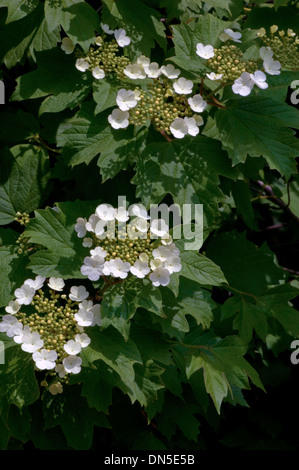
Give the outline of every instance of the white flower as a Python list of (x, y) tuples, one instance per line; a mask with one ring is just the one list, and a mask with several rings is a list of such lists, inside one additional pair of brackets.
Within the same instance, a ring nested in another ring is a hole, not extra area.
[(49, 387), (49, 391), (52, 395), (56, 396), (55, 395), (63, 393), (63, 387), (61, 383), (52, 383)]
[(38, 332), (34, 331), (36, 332), (26, 332), (23, 334), (21, 347), (23, 351), (31, 353), (33, 353), (43, 347), (44, 343), (40, 336)]
[(180, 251), (176, 246), (174, 243), (172, 243), (168, 245), (168, 249), (171, 253), (171, 254), (175, 256), (179, 256), (180, 255)]
[(212, 45), (208, 45), (204, 46), (202, 43), (198, 43), (196, 46), (196, 54), (200, 57), (204, 59), (208, 59), (214, 57), (214, 49)]
[(167, 64), (169, 65), (163, 66), (161, 67), (161, 71), (163, 75), (164, 75), (170, 79), (173, 79), (178, 78), (179, 74), (180, 76), (180, 70), (176, 69), (172, 64)]
[(216, 81), (221, 79), (223, 75), (224, 74), (217, 74), (214, 72), (210, 72), (212, 73), (207, 73), (206, 75), (209, 79), (214, 81), (215, 79)]
[(17, 344), (21, 344), (23, 342), (23, 338), (25, 334), (31, 333), (30, 327), (27, 325), (25, 325), (19, 333), (13, 337), (13, 339)]
[(85, 276), (87, 276), (89, 280), (93, 281), (97, 281), (100, 277), (103, 272), (103, 269), (105, 260), (103, 257), (99, 256), (94, 256), (92, 257), (85, 257), (84, 259), (84, 263), (81, 267), (81, 273)]
[(135, 64), (130, 64), (124, 69), (124, 73), (128, 78), (135, 79), (142, 79), (146, 78), (146, 74), (142, 65), (137, 63)]
[(130, 44), (131, 40), (126, 34), (126, 31), (123, 29), (118, 29), (114, 31), (114, 36), (117, 42), (120, 47), (124, 47)]
[(23, 329), (22, 323), (17, 320), (17, 318), (11, 315), (4, 315), (1, 322), (0, 323), (0, 332), (6, 333), (7, 337), (12, 337), (16, 335), (20, 335), (22, 333)]
[(103, 258), (105, 258), (107, 255), (108, 254), (106, 250), (104, 250), (101, 246), (97, 246), (97, 247), (91, 250), (90, 249), (90, 253), (92, 257), (99, 256)]
[(188, 98), (188, 103), (191, 108), (193, 111), (198, 113), (203, 112), (207, 105), (207, 103), (202, 97), (200, 94), (197, 94), (192, 97)]
[(120, 222), (126, 222), (129, 218), (129, 212), (125, 209), (126, 208), (122, 206), (118, 208), (116, 208), (114, 213), (115, 215), (115, 219), (119, 221)]
[(65, 285), (64, 280), (60, 278), (58, 278), (50, 277), (48, 284), (51, 290), (52, 289), (56, 291), (62, 291)]
[(105, 220), (99, 220), (96, 225), (94, 231), (94, 232), (99, 239), (105, 232), (105, 228), (107, 225), (107, 221)]
[(63, 361), (63, 365), (67, 373), (71, 373), (76, 374), (80, 373), (81, 369), (82, 360), (80, 357), (74, 356), (67, 356)]
[(88, 247), (88, 248), (92, 247), (93, 243), (93, 242), (92, 238), (86, 237), (83, 240), (82, 244), (84, 247)]
[(167, 286), (169, 284), (170, 280), (170, 274), (168, 270), (162, 267), (157, 267), (149, 276), (149, 278), (152, 282), (155, 287), (157, 287), (161, 285), (163, 286)]
[(32, 288), (36, 290), (38, 290), (42, 288), (46, 278), (38, 275), (35, 279), (36, 280), (28, 279), (24, 282), (24, 285), (27, 285)]
[(94, 325), (101, 326), (102, 321), (101, 318), (101, 308), (100, 304), (95, 304), (92, 308), (91, 310), (94, 316), (93, 319), (91, 327), (92, 326), (96, 326)]
[(225, 42), (229, 39), (231, 39), (235, 42), (241, 43), (240, 37), (241, 39), (242, 35), (240, 32), (234, 32), (233, 30), (229, 29), (224, 29), (224, 33), (222, 33), (219, 37), (220, 40), (224, 42)]
[(203, 120), (202, 116), (195, 114), (191, 117), (194, 119), (195, 119), (197, 127), (198, 126), (200, 126), (204, 124), (204, 120)]
[(127, 111), (131, 108), (134, 108), (137, 104), (137, 100), (136, 100), (134, 91), (130, 90), (120, 89), (118, 92), (116, 99), (116, 102), (119, 108), (123, 111)]
[(78, 70), (82, 72), (84, 72), (89, 68), (89, 64), (84, 58), (80, 58), (76, 61), (75, 65)]
[(266, 58), (263, 63), (264, 70), (270, 75), (279, 75), (280, 73), (281, 64), (280, 63), (278, 60), (274, 60), (271, 58)]
[(158, 63), (154, 62), (153, 62), (148, 65), (144, 65), (144, 70), (146, 74), (149, 78), (157, 78), (161, 75), (162, 71)]
[(257, 71), (253, 74), (250, 74), (250, 76), (255, 85), (257, 85), (259, 88), (264, 89), (268, 88), (268, 84), (266, 82), (266, 75), (261, 71)]
[(149, 65), (150, 63), (150, 59), (147, 57), (143, 55), (142, 55), (140, 56), (139, 56), (137, 60), (137, 64), (144, 66), (142, 67)]
[(74, 50), (75, 47), (72, 41), (69, 37), (64, 37), (62, 40), (61, 48), (65, 53), (66, 54), (71, 54)]
[(115, 211), (112, 205), (108, 204), (99, 204), (101, 205), (97, 206), (96, 211), (97, 216), (102, 220), (107, 221), (111, 221), (115, 219)]
[(79, 304), (79, 310), (80, 308), (85, 310), (87, 311), (90, 311), (93, 307), (93, 302), (90, 300), (84, 300), (80, 303)]
[(82, 347), (80, 348), (84, 348), (86, 347), (90, 344), (91, 340), (86, 333), (81, 333), (83, 334), (76, 334), (75, 337), (75, 341)]
[(120, 258), (116, 258), (106, 262), (105, 264), (105, 268), (103, 271), (105, 274), (107, 271), (107, 275), (111, 275), (118, 278), (124, 279), (127, 277), (128, 273), (130, 270), (131, 264), (127, 262), (122, 261)]
[(78, 217), (76, 221), (75, 228), (74, 226), (76, 233), (77, 231), (77, 235), (79, 238), (83, 238), (86, 234), (86, 224), (87, 222), (85, 218)]
[(254, 83), (249, 73), (247, 72), (243, 72), (239, 78), (235, 80), (233, 86), (232, 85), (232, 90), (235, 94), (239, 94), (242, 96), (248, 96), (251, 92), (252, 89), (254, 85)]
[(100, 220), (100, 219), (97, 215), (93, 214), (89, 217), (88, 222), (86, 222), (86, 230), (88, 231), (95, 232), (95, 228), (97, 224)]
[(141, 217), (138, 217), (134, 220), (134, 224), (137, 230), (143, 233), (147, 232), (148, 228), (148, 224), (147, 220)]
[(154, 259), (158, 259), (162, 262), (166, 261), (168, 258), (172, 256), (170, 249), (165, 246), (159, 246), (159, 247), (155, 249), (152, 252), (153, 257), (154, 255)]
[(80, 285), (81, 286), (72, 286), (70, 290), (69, 298), (74, 301), (79, 302), (86, 299), (89, 295), (89, 293), (84, 286)]
[(259, 53), (260, 57), (264, 60), (268, 60), (273, 58), (273, 52), (270, 47), (267, 46), (267, 47), (264, 46), (259, 49)]
[(182, 77), (173, 83), (173, 87), (177, 94), (188, 94), (192, 93), (193, 83), (191, 80), (188, 80), (183, 77)]
[(69, 340), (63, 347), (67, 354), (72, 355), (76, 355), (80, 353), (81, 351), (81, 347), (80, 343), (74, 340)]
[(164, 236), (167, 232), (168, 233), (169, 228), (165, 221), (162, 219), (155, 219), (151, 221), (150, 229), (151, 233), (152, 233), (160, 237)]
[(49, 370), (54, 369), (56, 365), (55, 361), (57, 360), (57, 355), (56, 351), (52, 350), (49, 351), (45, 349), (40, 350), (42, 351), (38, 351), (34, 352), (32, 356), (37, 368), (41, 370)]
[(79, 308), (78, 312), (76, 313), (74, 317), (78, 324), (79, 325), (83, 327), (87, 327), (92, 325), (94, 319), (94, 315), (93, 311), (84, 309), (85, 308)]
[(170, 234), (165, 234), (161, 239), (161, 243), (165, 246), (172, 244), (173, 239), (172, 238)]
[(150, 269), (147, 262), (143, 262), (140, 260), (136, 260), (133, 266), (130, 267), (130, 271), (131, 273), (139, 278), (144, 278), (150, 271)]
[(132, 204), (129, 208), (129, 214), (135, 216), (145, 219), (149, 219), (146, 209), (142, 204)]
[(21, 306), (18, 301), (14, 300), (16, 301), (10, 301), (8, 305), (8, 306), (5, 307), (5, 311), (9, 314), (14, 315), (18, 312)]
[(66, 375), (66, 371), (63, 365), (61, 364), (57, 364), (55, 367), (55, 372), (57, 372), (60, 378), (62, 378)]
[(192, 136), (196, 136), (199, 132), (199, 129), (195, 118), (191, 117), (192, 118), (185, 117), (184, 120), (186, 122), (188, 129), (188, 134)]
[(114, 129), (118, 129), (123, 128), (121, 129), (128, 127), (129, 123), (129, 114), (127, 111), (123, 111), (117, 108), (112, 111), (112, 112), (113, 113), (108, 116), (108, 120), (111, 125)]
[(96, 45), (100, 47), (102, 46), (103, 42), (103, 40), (101, 36), (97, 36), (99, 37), (96, 37), (95, 42)]
[(165, 260), (164, 266), (169, 272), (171, 274), (175, 272), (179, 272), (182, 268), (180, 257), (176, 256), (172, 256), (168, 258), (167, 258), (166, 262)]
[(114, 34), (114, 30), (111, 30), (107, 24), (105, 24), (101, 23), (101, 26), (103, 30), (105, 33), (110, 35)]
[(183, 138), (188, 132), (188, 127), (186, 123), (183, 118), (176, 117), (174, 120), (171, 124), (169, 128), (174, 137), (179, 138)]
[(35, 294), (35, 289), (26, 284), (25, 284), (20, 288), (16, 289), (14, 293), (16, 298), (16, 299), (20, 305), (29, 305), (32, 301)]
[(105, 76), (105, 71), (98, 66), (96, 66), (92, 71), (92, 76), (93, 74), (94, 78), (99, 79), (103, 79)]

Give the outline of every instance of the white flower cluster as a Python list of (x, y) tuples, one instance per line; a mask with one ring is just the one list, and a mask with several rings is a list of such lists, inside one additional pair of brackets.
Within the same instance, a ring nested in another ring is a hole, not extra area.
[[(108, 204), (100, 204), (96, 209), (95, 213), (90, 216), (88, 220), (78, 217), (75, 227), (78, 237), (83, 238), (83, 245), (91, 248), (90, 255), (84, 258), (84, 263), (81, 268), (81, 273), (92, 281), (98, 281), (101, 276), (110, 276), (114, 278), (125, 279), (129, 273), (139, 278), (149, 277), (154, 286), (165, 286), (170, 283), (170, 274), (181, 271), (180, 253), (168, 233), (169, 228), (163, 219), (155, 219), (150, 222), (146, 210), (138, 204), (134, 204), (127, 210), (123, 207), (115, 208)], [(109, 233), (109, 226), (115, 224), (115, 220), (126, 227), (126, 232), (130, 237), (113, 239)], [(86, 233), (91, 231), (91, 237), (85, 237)], [(134, 218), (129, 222), (130, 214)], [(148, 236), (154, 237), (152, 241)], [(157, 239), (160, 238), (161, 245)]]
[[(37, 370), (50, 370), (54, 369), (61, 378), (68, 374), (78, 374), (81, 370), (82, 359), (78, 355), (81, 351), (81, 349), (87, 347), (90, 343), (90, 339), (84, 331), (83, 327), (88, 326), (101, 325), (100, 308), (99, 304), (94, 305), (91, 300), (87, 300), (89, 294), (84, 286), (72, 286), (70, 290), (68, 304), (73, 302), (77, 303), (78, 307), (74, 316), (76, 334), (74, 338), (62, 343), (62, 347), (64, 351), (64, 359), (59, 363), (59, 355), (55, 349), (49, 349), (49, 347), (44, 347), (47, 340), (45, 336), (41, 332), (33, 331), (30, 327), (31, 323), (25, 325), (23, 320), (27, 313), (19, 314), (20, 310), (32, 303), (37, 291), (41, 292), (41, 290), (44, 286), (46, 278), (38, 276), (34, 279), (27, 279), (21, 287), (15, 290), (15, 300), (10, 301), (8, 305), (5, 309), (8, 314), (3, 316), (0, 325), (0, 332), (6, 333), (7, 336), (13, 339), (16, 343), (21, 345), (21, 349), (26, 352), (31, 353)], [(59, 292), (63, 291), (65, 284), (63, 279), (51, 277), (47, 283), (48, 287), (53, 291)], [(38, 328), (43, 328), (44, 321), (40, 324), (34, 324)], [(38, 322), (42, 318), (47, 319), (46, 313), (44, 317), (37, 316)], [(61, 297), (66, 300), (68, 296), (62, 295)], [(62, 326), (62, 329), (66, 330), (67, 326)], [(37, 312), (40, 312), (40, 307), (37, 307)], [(47, 323), (52, 323), (49, 319)], [(57, 344), (57, 339), (53, 339)], [(70, 316), (67, 312), (66, 317)]]
[[(136, 63), (128, 65), (124, 70), (124, 74), (131, 79), (143, 79), (147, 78), (158, 79), (158, 78), (174, 80), (172, 87), (171, 94), (184, 95), (190, 95), (194, 85), (192, 81), (182, 77), (178, 78), (180, 74), (180, 70), (176, 69), (172, 64), (160, 67), (158, 63), (149, 61), (151, 60), (143, 55), (138, 58)], [(140, 90), (131, 90), (121, 89), (118, 93), (116, 99), (117, 108), (112, 111), (108, 118), (109, 122), (114, 129), (123, 129), (129, 126), (129, 110), (136, 107), (140, 98)], [(203, 123), (202, 117), (196, 114), (191, 117), (178, 117), (174, 119), (169, 128), (174, 137), (178, 138), (182, 138), (187, 134), (195, 136), (199, 133), (199, 128)], [(196, 94), (192, 97), (188, 98), (188, 103), (192, 111), (199, 113), (203, 112), (207, 105), (200, 94)]]

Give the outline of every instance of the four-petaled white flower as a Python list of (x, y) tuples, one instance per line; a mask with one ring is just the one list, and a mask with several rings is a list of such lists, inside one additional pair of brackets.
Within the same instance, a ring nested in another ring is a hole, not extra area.
[(135, 79), (142, 79), (146, 78), (146, 74), (143, 65), (141, 64), (136, 63), (136, 64), (128, 64), (124, 70), (124, 74), (129, 78), (134, 80)]
[(83, 58), (78, 58), (75, 64), (76, 67), (79, 71), (84, 72), (89, 69), (89, 63)]
[(27, 305), (31, 304), (32, 301), (35, 294), (35, 289), (26, 284), (24, 284), (21, 288), (17, 288), (14, 293), (16, 298), (16, 299), (20, 305)]
[(117, 42), (120, 47), (124, 47), (130, 44), (131, 40), (126, 34), (126, 32), (125, 30), (120, 28), (114, 31), (114, 36)]
[(127, 111), (123, 111), (117, 108), (112, 111), (112, 112), (113, 113), (108, 116), (108, 120), (111, 125), (114, 129), (118, 129), (122, 128), (123, 129), (127, 127), (128, 127), (129, 123), (129, 114)]
[(169, 284), (170, 280), (170, 275), (169, 271), (165, 268), (161, 267), (157, 267), (149, 276), (149, 278), (152, 282), (155, 287), (162, 286), (166, 286)]
[(60, 278), (58, 278), (50, 277), (48, 284), (51, 290), (52, 289), (56, 291), (62, 291), (65, 285), (64, 280)]
[(69, 356), (64, 359), (63, 360), (63, 365), (67, 373), (77, 374), (80, 373), (81, 369), (82, 360), (80, 357), (71, 355), (73, 356)]
[(120, 222), (126, 222), (128, 219), (129, 221), (129, 213), (126, 209), (125, 207), (121, 206), (116, 209), (115, 208), (114, 215), (116, 220)]
[(130, 270), (131, 264), (127, 262), (122, 261), (120, 258), (115, 258), (117, 259), (112, 259), (109, 261), (105, 263), (105, 266), (103, 272), (107, 275), (111, 275), (118, 278), (124, 279), (127, 277), (128, 273)]
[(134, 275), (139, 278), (144, 278), (150, 271), (150, 269), (147, 262), (143, 262), (140, 260), (136, 260), (133, 266), (130, 267), (130, 272)]
[(85, 286), (79, 285), (81, 286), (72, 286), (70, 289), (70, 291), (69, 298), (74, 301), (79, 302), (88, 298), (89, 294), (90, 293), (86, 290)]
[(169, 65), (163, 66), (161, 67), (161, 71), (163, 75), (164, 75), (170, 79), (174, 79), (178, 78), (180, 74), (180, 70), (176, 69), (172, 64), (167, 64)]
[(173, 83), (173, 87), (176, 93), (179, 94), (188, 94), (192, 93), (193, 83), (191, 80), (188, 80), (183, 77), (180, 77), (178, 80)]
[(196, 119), (192, 117), (191, 118), (185, 117), (184, 120), (187, 125), (187, 133), (192, 136), (196, 136), (199, 132), (199, 130)]
[(103, 30), (105, 33), (110, 35), (114, 34), (114, 30), (111, 30), (107, 24), (105, 24), (101, 23), (101, 26)]
[(184, 120), (183, 118), (178, 117), (174, 119), (174, 121), (170, 124), (169, 128), (171, 132), (174, 136), (175, 137), (180, 139), (184, 137), (188, 132), (188, 128), (187, 124)]
[(74, 317), (78, 324), (79, 325), (83, 327), (87, 327), (92, 325), (94, 318), (94, 314), (91, 310), (87, 310), (83, 308), (79, 308), (78, 312), (74, 315), (76, 316)]
[(220, 80), (223, 76), (223, 74), (216, 74), (215, 72), (211, 72), (206, 74), (207, 78), (209, 78), (211, 80), (216, 81)]
[(232, 85), (232, 90), (235, 94), (239, 94), (242, 96), (248, 96), (251, 92), (252, 89), (254, 85), (254, 83), (249, 73), (247, 72), (243, 72), (239, 78), (235, 80), (233, 86)]
[(81, 351), (81, 344), (78, 342), (72, 339), (71, 339), (63, 346), (66, 353), (70, 355), (76, 355), (80, 353)]
[(91, 257), (85, 257), (84, 259), (84, 263), (81, 267), (81, 273), (85, 276), (87, 276), (89, 280), (94, 281), (100, 280), (99, 279), (101, 275), (102, 275), (104, 266), (105, 258), (104, 258), (100, 256), (95, 256)]
[(24, 285), (27, 285), (35, 290), (38, 290), (42, 288), (46, 278), (38, 275), (34, 280), (31, 279), (27, 279), (24, 283)]
[(149, 65), (150, 63), (150, 59), (147, 57), (143, 55), (142, 55), (137, 58), (137, 64), (139, 64), (143, 66), (144, 67)]
[(9, 302), (8, 306), (5, 307), (5, 311), (9, 314), (14, 315), (19, 311), (21, 306), (18, 301), (14, 300)]
[(103, 204), (98, 205), (96, 208), (96, 215), (102, 220), (107, 221), (111, 221), (115, 219), (115, 210), (112, 205), (103, 203)]
[(40, 350), (42, 351), (37, 351), (33, 353), (32, 357), (35, 362), (37, 368), (41, 370), (50, 370), (55, 368), (56, 364), (57, 356), (58, 358), (56, 351), (52, 350), (49, 351), (45, 349)]
[(12, 337), (16, 335), (20, 335), (22, 333), (23, 327), (22, 323), (17, 320), (17, 318), (9, 314), (8, 315), (4, 315), (1, 322), (0, 323), (0, 332), (6, 333), (7, 336), (11, 338)]
[(231, 39), (235, 42), (241, 43), (240, 37), (241, 39), (242, 35), (240, 32), (235, 32), (231, 29), (227, 28), (228, 29), (224, 29), (224, 33), (222, 33), (219, 37), (219, 38), (222, 42), (226, 42), (227, 40)]
[(90, 344), (91, 340), (86, 333), (82, 333), (80, 334), (76, 334), (75, 337), (75, 341), (80, 344), (81, 348), (85, 348), (86, 347)]
[(118, 92), (116, 99), (116, 102), (119, 108), (123, 111), (127, 111), (131, 108), (134, 108), (137, 104), (137, 102), (134, 91), (130, 90), (120, 89)]
[(262, 59), (264, 60), (268, 60), (273, 58), (273, 52), (269, 46), (262, 46), (259, 50), (259, 54)]
[(72, 41), (69, 37), (64, 37), (62, 40), (61, 48), (65, 53), (66, 54), (70, 54), (74, 51), (75, 47)]
[(266, 82), (266, 75), (261, 71), (257, 71), (253, 74), (250, 74), (250, 76), (255, 85), (257, 85), (259, 88), (264, 89), (268, 88), (268, 84)]
[(98, 246), (91, 250), (90, 249), (90, 253), (92, 257), (99, 256), (105, 258), (107, 255), (108, 254), (106, 250), (105, 250), (100, 246)]
[(200, 94), (197, 94), (192, 97), (188, 98), (188, 103), (191, 109), (195, 112), (199, 113), (204, 111), (207, 105), (207, 103), (202, 97)]
[(151, 63), (147, 65), (144, 65), (144, 70), (146, 74), (149, 78), (157, 78), (161, 75), (162, 71), (158, 63), (154, 62)]
[(154, 219), (151, 221), (150, 228), (151, 233), (160, 237), (164, 236), (169, 230), (169, 228), (165, 221), (162, 219)]
[(167, 258), (164, 263), (164, 266), (169, 272), (171, 274), (175, 272), (179, 272), (180, 271), (182, 267), (180, 257), (176, 256), (171, 256)]
[(44, 343), (40, 336), (38, 332), (34, 331), (35, 332), (27, 332), (23, 334), (21, 347), (23, 351), (31, 353), (33, 353), (43, 347)]
[(87, 222), (85, 218), (79, 217), (76, 221), (75, 227), (74, 227), (78, 237), (81, 238), (85, 237), (86, 233), (86, 224)]
[(201, 43), (198, 43), (196, 46), (196, 54), (200, 57), (204, 59), (208, 59), (214, 57), (214, 49), (212, 45), (205, 45)]
[(103, 79), (105, 76), (105, 71), (101, 68), (98, 66), (96, 66), (92, 71), (92, 76), (93, 74), (94, 78), (99, 79)]
[(264, 71), (270, 75), (279, 75), (280, 73), (281, 64), (280, 63), (278, 60), (274, 60), (271, 58), (266, 58), (263, 62)]

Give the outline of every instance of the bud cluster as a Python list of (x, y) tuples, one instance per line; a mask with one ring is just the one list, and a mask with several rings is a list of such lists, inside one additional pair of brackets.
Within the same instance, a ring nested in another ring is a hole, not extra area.
[(293, 30), (289, 28), (287, 31), (283, 30), (279, 30), (278, 25), (272, 25), (269, 32), (266, 32), (265, 28), (260, 29), (257, 34), (261, 39), (266, 47), (269, 47), (273, 52), (273, 57), (281, 63), (282, 67), (294, 70), (298, 70), (299, 54), (299, 38)]
[(62, 383), (67, 383), (70, 374), (78, 374), (81, 369), (82, 360), (78, 355), (84, 347), (89, 345), (90, 339), (84, 331), (85, 326), (101, 325), (100, 312), (100, 305), (88, 300), (89, 294), (84, 286), (72, 286), (68, 295), (62, 293), (65, 286), (63, 279), (51, 277), (46, 284), (46, 279), (38, 275), (35, 279), (27, 279), (22, 286), (15, 291), (15, 300), (10, 301), (6, 309), (7, 315), (3, 316), (0, 325), (0, 332), (5, 332), (7, 336), (13, 338), (16, 344), (20, 344), (23, 351), (31, 353), (37, 370), (45, 371), (45, 377), (41, 385), (47, 386), (50, 380), (49, 391), (54, 394), (63, 392)]
[(15, 216), (14, 220), (18, 222), (20, 225), (25, 226), (29, 223), (30, 219), (30, 218), (29, 214), (25, 212), (23, 213), (19, 212), (16, 212), (16, 216)]
[(240, 77), (243, 72), (252, 73), (257, 70), (258, 66), (258, 62), (254, 60), (243, 60), (243, 53), (238, 47), (233, 44), (228, 45), (224, 45), (219, 48), (214, 48), (214, 56), (207, 61), (209, 66), (217, 75), (222, 73), (221, 82), (233, 81)]

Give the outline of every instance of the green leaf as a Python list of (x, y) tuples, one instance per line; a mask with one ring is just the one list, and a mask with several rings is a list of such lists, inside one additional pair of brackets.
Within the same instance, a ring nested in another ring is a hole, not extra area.
[(252, 229), (257, 229), (257, 225), (256, 218), (251, 201), (251, 194), (248, 183), (242, 180), (240, 180), (231, 183), (231, 189), (234, 200), (236, 205), (236, 209), (243, 219), (246, 224)]
[(8, 224), (14, 220), (18, 211), (30, 213), (42, 203), (48, 193), (48, 183), (50, 175), (49, 170), (49, 161), (48, 157), (42, 148), (30, 145), (19, 145), (12, 148), (10, 152), (5, 150), (2, 155), (3, 172), (0, 178), (0, 202), (1, 206), (0, 213), (0, 225)]
[(28, 259), (17, 254), (15, 246), (0, 246), (0, 262), (1, 266), (0, 279), (0, 307), (6, 306), (13, 296), (13, 291), (22, 284), (26, 278), (26, 268), (28, 263)]
[(16, 21), (26, 16), (36, 9), (39, 3), (39, 0), (32, 0), (29, 2), (24, 3), (24, 0), (1, 0), (1, 3), (0, 7), (7, 7), (8, 9), (8, 14), (6, 20), (6, 24)]
[(93, 96), (94, 100), (97, 104), (95, 110), (95, 115), (111, 107), (114, 107), (116, 103), (116, 97), (118, 92), (117, 88), (113, 86), (107, 81), (99, 80), (93, 83)]
[(271, 169), (276, 169), (288, 179), (296, 170), (295, 158), (298, 154), (298, 143), (294, 136), (294, 131), (288, 127), (299, 128), (299, 114), (297, 110), (287, 105), (273, 101), (268, 98), (250, 97), (242, 99), (235, 100), (231, 103), (223, 110), (217, 110), (216, 117), (217, 126), (219, 130), (223, 146), (228, 152), (232, 160), (234, 165), (240, 162), (244, 162), (247, 156), (258, 157), (261, 155), (266, 159)]

